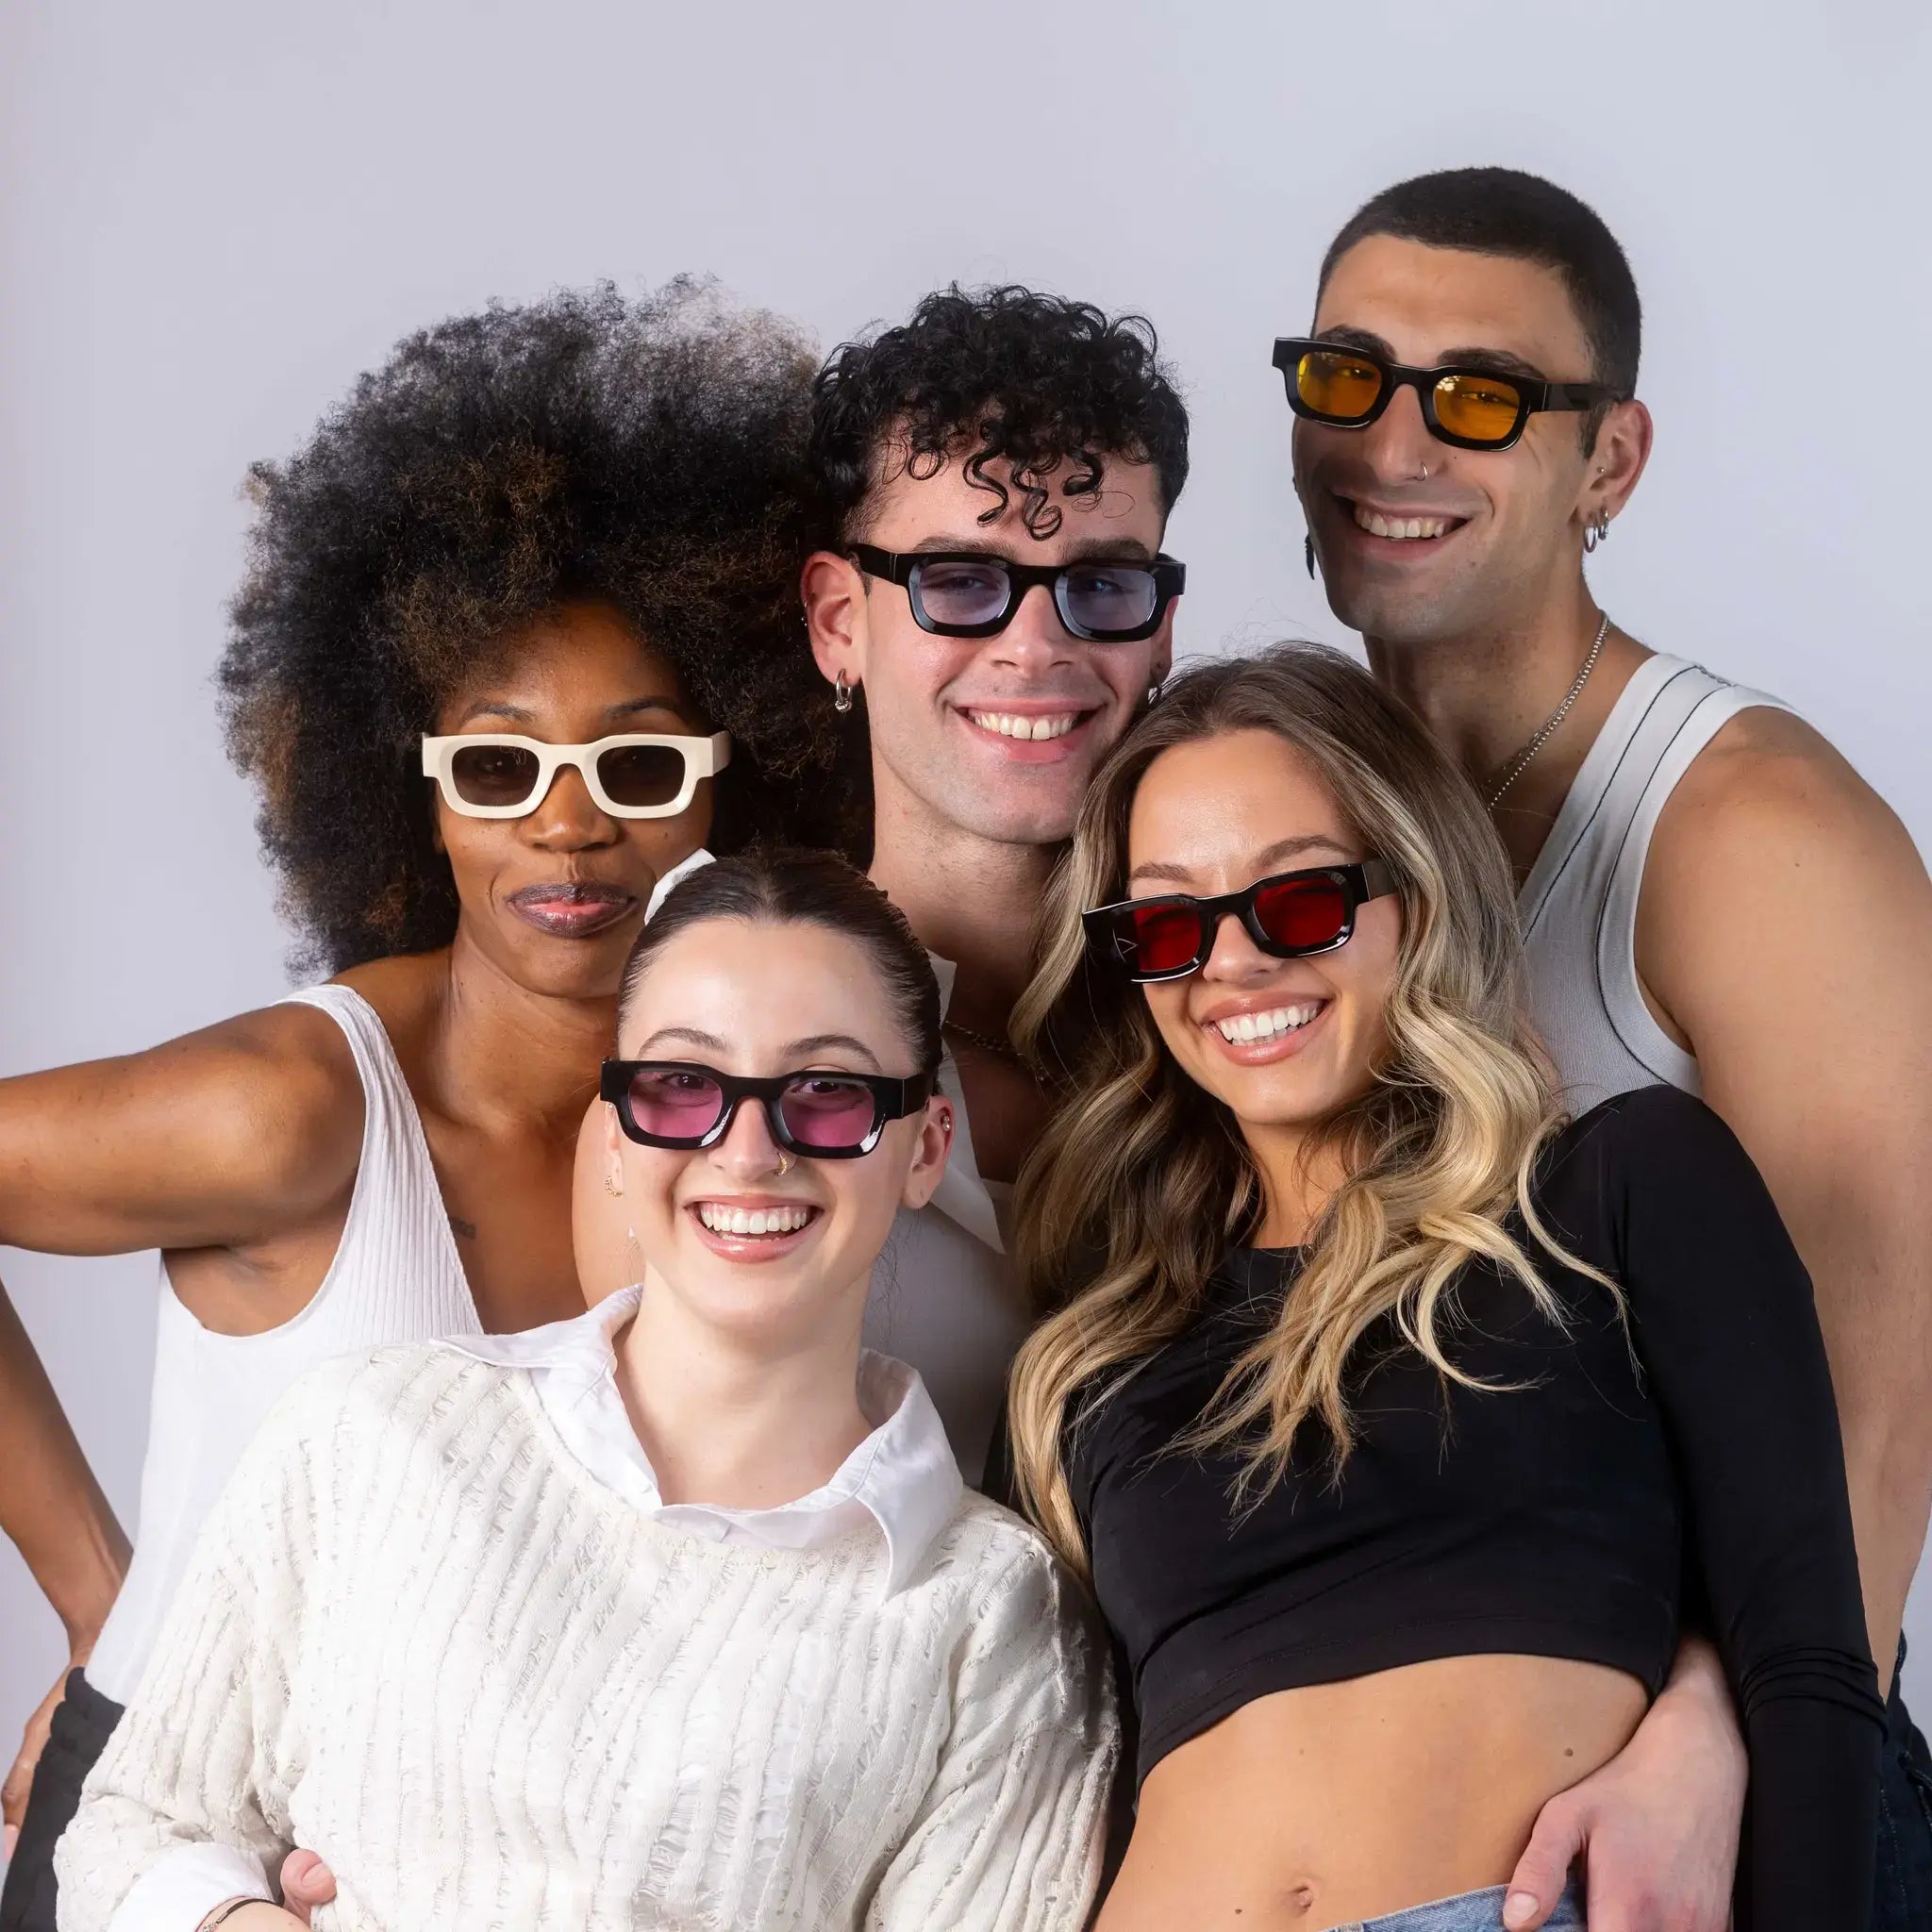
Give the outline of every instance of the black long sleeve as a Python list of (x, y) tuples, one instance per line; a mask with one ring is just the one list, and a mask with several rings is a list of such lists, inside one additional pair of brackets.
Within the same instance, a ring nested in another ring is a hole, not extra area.
[(1739, 1925), (1753, 1932), (1827, 1932), (1869, 1924), (1883, 1717), (1864, 1622), (1837, 1411), (1809, 1281), (1757, 1169), (1716, 1114), (1669, 1089), (1625, 1095), (1591, 1151), (1609, 1165), (1603, 1194), (1641, 1357), (1681, 1470), (1688, 1527), (1751, 1757), (1744, 1859), (1739, 1877)]

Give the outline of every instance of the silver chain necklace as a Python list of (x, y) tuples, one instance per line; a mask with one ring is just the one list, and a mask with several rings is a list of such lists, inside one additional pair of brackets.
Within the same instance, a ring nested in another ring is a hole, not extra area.
[(1573, 708), (1598, 658), (1611, 622), (1605, 612), (1584, 663), (1565, 697), (1526, 746), (1516, 758), (1494, 792), (1488, 800), (1486, 808), (1493, 811)]

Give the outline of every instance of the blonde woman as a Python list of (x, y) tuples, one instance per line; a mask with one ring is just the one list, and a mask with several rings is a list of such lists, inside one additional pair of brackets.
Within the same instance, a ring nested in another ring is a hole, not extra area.
[[(1115, 1635), (1138, 1726), (1138, 1816), (1101, 1932), (1226, 1924), (1247, 1932), (1469, 1932), (1528, 1922), (1538, 1907), (1505, 1888), (1542, 1805), (1620, 1751), (1662, 1683), (1690, 1604), (1703, 1604), (1739, 1707), (1751, 1764), (1740, 1920), (1764, 1932), (1864, 1926), (1869, 1908), (1881, 1711), (1864, 1634), (1836, 1413), (1807, 1279), (1755, 1170), (1715, 1115), (1674, 1090), (1640, 1091), (1566, 1124), (1523, 1020), (1510, 875), (1479, 803), (1412, 717), (1344, 658), (1309, 646), (1184, 675), (1099, 774), (1048, 909), (1046, 963), (1015, 1021), (1024, 1042), (1065, 1072), (1072, 1096), (1022, 1180), (1023, 1266), (1049, 1315), (1016, 1364), (1010, 1415), (1019, 1487), (1036, 1519), (1091, 1583)], [(1574, 1886), (1548, 1924), (1583, 1926), (1584, 1897)]]

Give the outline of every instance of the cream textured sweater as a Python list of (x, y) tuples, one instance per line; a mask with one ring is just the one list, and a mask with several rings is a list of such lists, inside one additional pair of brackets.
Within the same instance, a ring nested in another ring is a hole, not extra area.
[(147, 1671), (58, 1849), (60, 1932), (102, 1932), (142, 1873), (180, 1844), (227, 1845), (275, 1869), (294, 1845), (317, 1850), (338, 1874), (339, 1901), (314, 1917), (318, 1932), (482, 1932), (482, 1928), (876, 1928), (876, 1932), (1074, 1932), (1092, 1897), (1116, 1740), (1101, 1653), (1075, 1593), (1028, 1528), (969, 1492), (902, 1588), (885, 1590), (888, 1547), (874, 1527), (801, 1551), (712, 1541), (650, 1519), (592, 1475), (558, 1437), (527, 1373), (430, 1346), (398, 1347), (325, 1365), (296, 1383), (246, 1456), (213, 1515)]

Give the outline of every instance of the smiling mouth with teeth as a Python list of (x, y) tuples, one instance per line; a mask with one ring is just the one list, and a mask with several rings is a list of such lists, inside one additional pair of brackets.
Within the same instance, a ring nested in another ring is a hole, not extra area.
[(1353, 519), (1357, 526), (1376, 537), (1398, 541), (1426, 540), (1442, 537), (1463, 520), (1441, 517), (1391, 518), (1358, 505), (1352, 506)]
[(965, 714), (974, 724), (987, 731), (1017, 740), (1035, 741), (1060, 738), (1071, 732), (1080, 721), (1082, 714), (1076, 711), (1061, 714), (1027, 716), (987, 710), (968, 709)]
[(1260, 1012), (1231, 1015), (1209, 1024), (1228, 1043), (1250, 1043), (1269, 1041), (1301, 1029), (1311, 1022), (1322, 1011), (1323, 1002), (1313, 1001)]
[(807, 1225), (818, 1210), (806, 1205), (748, 1209), (709, 1201), (697, 1203), (694, 1211), (702, 1224), (714, 1233), (737, 1237), (777, 1237), (796, 1232)]

